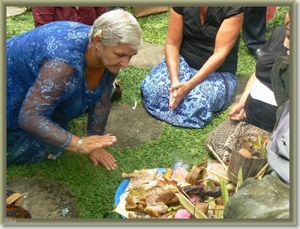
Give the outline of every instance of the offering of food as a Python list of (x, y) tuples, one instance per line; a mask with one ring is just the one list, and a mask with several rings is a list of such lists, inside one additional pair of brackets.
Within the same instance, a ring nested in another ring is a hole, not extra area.
[(123, 218), (210, 218), (209, 207), (212, 201), (215, 204), (214, 198), (221, 198), (222, 193), (219, 187), (213, 185), (214, 181), (211, 181), (211, 185), (206, 179), (206, 182), (199, 181), (193, 184), (187, 183), (186, 179), (189, 173), (185, 168), (179, 167), (173, 171), (171, 168), (147, 169), (137, 170), (131, 173), (123, 173), (121, 177), (126, 178), (119, 187), (116, 193), (115, 200), (116, 207), (115, 211), (123, 216)]
[[(122, 174), (123, 178), (130, 178), (127, 186), (123, 193), (120, 197), (119, 203), (117, 205), (116, 211), (127, 218), (134, 218), (139, 217), (143, 218), (158, 217), (166, 212), (168, 208), (167, 203), (172, 201), (175, 196), (173, 191), (177, 191), (177, 181), (168, 178), (164, 176), (166, 169), (143, 169), (129, 174), (125, 173)], [(170, 176), (170, 170), (167, 175), (165, 176)]]

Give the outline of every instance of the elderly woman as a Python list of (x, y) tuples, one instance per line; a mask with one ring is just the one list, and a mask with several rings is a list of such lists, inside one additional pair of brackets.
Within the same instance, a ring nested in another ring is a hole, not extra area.
[[(130, 60), (136, 54), (142, 43), (142, 31), (136, 19), (129, 13), (121, 9), (117, 9), (105, 13), (96, 19), (92, 27), (81, 23), (63, 21), (53, 22), (37, 28), (7, 40), (7, 128), (7, 164), (28, 162), (29, 163), (39, 162), (45, 159), (50, 153), (56, 156), (60, 156), (64, 150), (80, 153), (88, 154), (95, 166), (100, 163), (108, 170), (116, 168), (116, 161), (113, 156), (102, 148), (111, 145), (116, 141), (116, 137), (104, 133), (111, 106), (111, 94), (114, 81), (121, 67), (127, 67)], [(83, 138), (70, 133), (69, 126), (71, 120), (82, 115), (88, 112), (88, 136)]]
[(201, 128), (212, 119), (212, 113), (225, 109), (228, 105), (233, 94), (236, 84), (236, 78), (238, 46), (238, 39), (243, 20), (243, 7), (173, 7), (170, 11), (170, 17), (165, 48), (166, 58), (156, 65), (149, 73), (141, 84), (141, 90), (144, 104), (149, 113), (160, 119), (176, 126), (194, 128)]

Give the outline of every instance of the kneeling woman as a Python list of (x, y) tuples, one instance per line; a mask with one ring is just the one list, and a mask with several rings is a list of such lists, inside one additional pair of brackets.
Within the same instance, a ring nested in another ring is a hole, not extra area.
[[(111, 106), (111, 94), (114, 82), (121, 67), (127, 67), (132, 56), (136, 54), (142, 43), (142, 31), (136, 19), (128, 12), (116, 9), (105, 13), (95, 20), (93, 26), (67, 21), (56, 21), (34, 29), (20, 35), (7, 40), (6, 46), (7, 98), (7, 151), (6, 155), (7, 165), (14, 163), (35, 163), (44, 160), (50, 153), (57, 157), (65, 150), (87, 154), (95, 166), (101, 164), (108, 170), (116, 168), (116, 159), (103, 148), (116, 142), (116, 136), (104, 135), (105, 129)], [(70, 132), (70, 122), (74, 119), (81, 116), (88, 112), (88, 135), (83, 139)]]
[(225, 109), (228, 105), (236, 87), (236, 78), (238, 46), (238, 39), (243, 19), (243, 7), (173, 7), (170, 12), (170, 18), (165, 48), (166, 58), (156, 65), (149, 73), (141, 84), (141, 89), (143, 101), (146, 108), (152, 115), (173, 125), (192, 128), (200, 128), (210, 121), (213, 113)]

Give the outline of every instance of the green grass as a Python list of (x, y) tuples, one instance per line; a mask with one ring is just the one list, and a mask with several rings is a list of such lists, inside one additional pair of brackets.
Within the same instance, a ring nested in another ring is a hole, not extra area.
[[(108, 150), (114, 155), (118, 162), (118, 168), (113, 171), (107, 171), (101, 166), (94, 167), (87, 156), (65, 152), (62, 157), (54, 161), (48, 160), (38, 164), (34, 164), (12, 165), (7, 168), (7, 179), (18, 177), (33, 177), (37, 176), (55, 180), (59, 182), (70, 189), (72, 194), (77, 198), (79, 213), (79, 218), (93, 219), (98, 218), (119, 217), (111, 212), (114, 208), (114, 196), (117, 188), (122, 180), (121, 173), (128, 172), (145, 167), (151, 168), (158, 167), (166, 167), (171, 165), (171, 152), (177, 148), (184, 148), (190, 150), (193, 156), (193, 164), (197, 164), (203, 161), (210, 156), (205, 146), (205, 141), (208, 134), (226, 118), (228, 110), (214, 114), (211, 122), (202, 129), (190, 129), (175, 127), (165, 123), (163, 133), (156, 139), (150, 141), (143, 145), (129, 148), (112, 148)], [(118, 78), (122, 85), (123, 89), (123, 95), (122, 100), (118, 103), (128, 104), (132, 104), (132, 101), (137, 101), (138, 105), (142, 105), (139, 87), (140, 83), (150, 69), (135, 67), (131, 66), (121, 70)], [(167, 29), (169, 12), (138, 19), (143, 31), (144, 43), (164, 44)], [(28, 11), (21, 15), (7, 18), (6, 38), (12, 37), (28, 30), (34, 28), (31, 12)], [(237, 76), (249, 77), (255, 69), (255, 61), (248, 53), (241, 38), (240, 45)], [(287, 7), (279, 7), (273, 20), (268, 24), (268, 28), (274, 28), (275, 26), (283, 24), (285, 13)], [(72, 132), (79, 135), (85, 134), (84, 127), (86, 119), (84, 116), (77, 119), (72, 122)]]

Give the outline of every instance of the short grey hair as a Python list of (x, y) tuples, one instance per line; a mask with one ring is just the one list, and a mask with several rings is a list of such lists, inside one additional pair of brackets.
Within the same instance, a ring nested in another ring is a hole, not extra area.
[(102, 44), (107, 47), (110, 47), (119, 44), (127, 44), (133, 49), (137, 51), (143, 44), (142, 37), (142, 31), (138, 22), (134, 16), (130, 13), (120, 8), (116, 8), (118, 9), (111, 10), (103, 14), (97, 18), (94, 22), (89, 34), (89, 42), (93, 44), (93, 39), (96, 34), (101, 34), (102, 40)]

